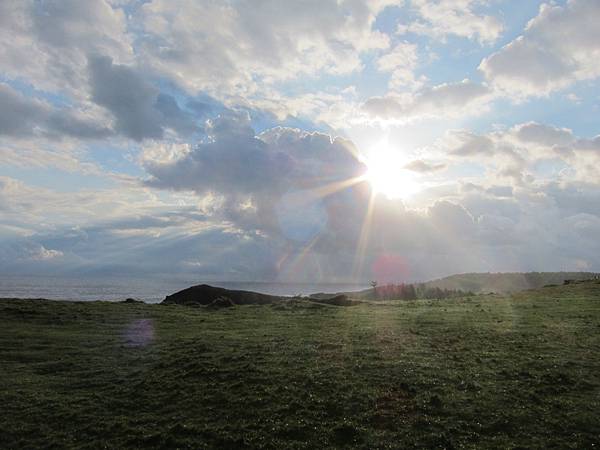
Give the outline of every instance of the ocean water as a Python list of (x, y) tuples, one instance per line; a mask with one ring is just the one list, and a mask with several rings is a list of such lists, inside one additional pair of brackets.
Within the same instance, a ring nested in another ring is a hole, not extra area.
[(0, 298), (42, 298), (58, 300), (88, 301), (99, 300), (118, 301), (131, 297), (150, 303), (157, 303), (163, 300), (166, 296), (191, 286), (204, 283), (230, 289), (249, 290), (269, 294), (285, 296), (304, 295), (319, 292), (326, 292), (331, 293), (363, 290), (367, 288), (367, 284), (341, 283), (318, 283), (312, 284), (302, 283), (243, 282), (209, 281), (199, 279), (139, 278), (119, 277), (97, 278), (99, 277), (87, 278), (5, 276), (0, 275)]

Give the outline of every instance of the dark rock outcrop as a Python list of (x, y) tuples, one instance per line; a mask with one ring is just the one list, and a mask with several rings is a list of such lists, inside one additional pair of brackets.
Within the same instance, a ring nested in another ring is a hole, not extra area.
[(207, 304), (207, 308), (216, 309), (226, 308), (235, 306), (235, 304), (230, 298), (226, 297), (218, 297), (218, 298), (214, 300), (208, 305)]
[(284, 300), (284, 297), (274, 296), (250, 291), (232, 290), (203, 284), (188, 288), (166, 297), (162, 304), (200, 305), (210, 305), (216, 300), (220, 298), (226, 298), (236, 305), (259, 305), (276, 303)]

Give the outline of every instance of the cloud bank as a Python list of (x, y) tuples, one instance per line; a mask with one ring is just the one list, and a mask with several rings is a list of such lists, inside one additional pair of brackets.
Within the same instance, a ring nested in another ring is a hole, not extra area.
[[(510, 3), (473, 0), (339, 1), (98, 1), (94, 2), (10, 0), (0, 3), (0, 272), (26, 274), (189, 274), (204, 280), (395, 281), (426, 279), (455, 272), (517, 270), (600, 270), (598, 235), (600, 228), (600, 131), (596, 122), (600, 9), (596, 1), (539, 2), (512, 9)], [(371, 185), (374, 159), (401, 197), (375, 191)]]

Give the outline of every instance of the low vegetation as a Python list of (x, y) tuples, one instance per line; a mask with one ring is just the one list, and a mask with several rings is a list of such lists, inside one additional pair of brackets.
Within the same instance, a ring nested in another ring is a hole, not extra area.
[(0, 443), (3, 448), (324, 448), (593, 448), (600, 445), (600, 283), (592, 281), (517, 293), (512, 296), (487, 295), (441, 300), (352, 302), (346, 307), (298, 299), (272, 304), (221, 308), (103, 302), (77, 303), (25, 300), (0, 300)]
[(378, 285), (371, 289), (355, 294), (355, 297), (376, 300), (406, 300), (429, 299), (443, 299), (473, 296), (474, 292), (460, 290), (435, 287), (431, 287), (424, 283), (412, 284), (402, 283), (400, 284), (394, 284)]
[(585, 280), (597, 278), (600, 274), (589, 272), (516, 272), (512, 273), (472, 273), (458, 274), (439, 279), (426, 282), (424, 285), (429, 288), (436, 288), (454, 290), (471, 291), (477, 293), (507, 293), (516, 292), (528, 289), (536, 289), (551, 284), (562, 285), (565, 280)]

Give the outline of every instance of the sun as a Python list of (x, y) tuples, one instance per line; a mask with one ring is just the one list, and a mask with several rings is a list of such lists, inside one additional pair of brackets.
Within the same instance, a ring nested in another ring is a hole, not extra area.
[(380, 193), (391, 199), (405, 199), (410, 197), (419, 191), (421, 187), (419, 184), (414, 172), (404, 168), (408, 162), (401, 152), (392, 148), (386, 141), (376, 144), (364, 159), (367, 169), (365, 176), (375, 193)]

